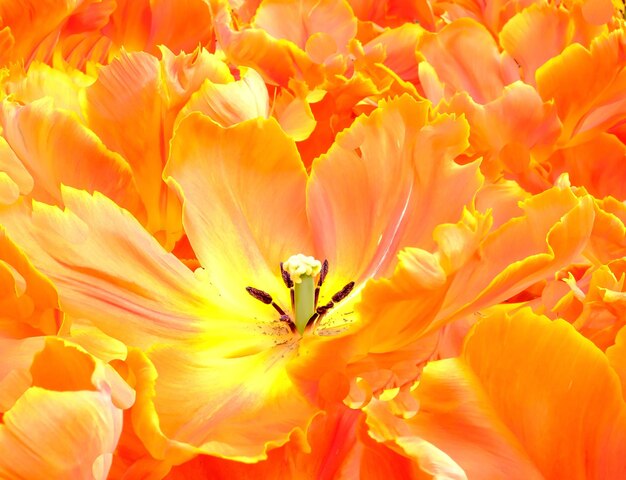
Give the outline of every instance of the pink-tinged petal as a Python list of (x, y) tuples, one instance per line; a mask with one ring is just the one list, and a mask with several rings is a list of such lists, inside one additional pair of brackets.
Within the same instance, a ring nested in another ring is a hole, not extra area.
[(436, 33), (426, 33), (422, 35), (418, 48), (418, 52), (433, 69), (436, 75), (445, 86), (446, 96), (450, 96), (456, 92), (465, 91), (478, 103), (483, 104), (495, 99), (500, 96), (504, 87), (508, 84), (518, 79), (517, 66), (510, 58), (506, 58), (501, 55), (496, 44), (488, 30), (482, 25), (471, 19), (461, 19), (452, 23)]
[(100, 70), (97, 81), (87, 89), (85, 110), (89, 126), (108, 148), (122, 155), (132, 169), (141, 199), (147, 211), (146, 225), (148, 230), (155, 233), (167, 245), (180, 237), (180, 205), (175, 195), (168, 191), (160, 176), (166, 161), (168, 136), (163, 124), (167, 106), (163, 97), (163, 87), (160, 75), (161, 67), (156, 57), (143, 53), (124, 54)]
[(593, 262), (600, 265), (605, 264), (622, 257), (626, 256), (626, 206), (623, 202), (611, 197), (607, 197), (601, 200), (595, 200), (595, 221), (591, 237), (585, 253)]
[[(521, 68), (524, 82), (534, 85), (534, 76), (536, 69), (549, 59), (559, 54), (568, 45), (568, 29), (570, 20), (567, 11), (554, 5), (543, 4), (535, 4), (513, 17), (505, 26), (500, 33), (499, 38), (502, 47), (517, 61)], [(540, 49), (536, 41), (539, 37), (542, 41)]]
[(496, 314), (479, 322), (467, 339), (463, 354), (460, 358), (432, 362), (425, 369), (413, 395), (420, 401), (420, 411), (412, 418), (405, 420), (393, 416), (381, 401), (370, 408), (369, 424), (379, 436), (394, 441), (410, 454), (410, 443), (415, 439), (427, 440), (450, 455), (465, 471), (469, 478), (551, 479), (622, 478), (626, 473), (623, 460), (626, 450), (626, 405), (623, 401), (619, 381), (602, 352), (563, 321), (552, 322), (525, 309), (512, 316)]
[(267, 346), (256, 351), (234, 353), (229, 357), (222, 352), (223, 348), (215, 339), (207, 338), (204, 344), (195, 345), (165, 346), (152, 349), (147, 356), (137, 351), (130, 353), (128, 362), (137, 379), (137, 402), (133, 410), (133, 423), (138, 434), (153, 457), (177, 464), (201, 453), (247, 462), (254, 462), (267, 458), (267, 450), (285, 444), (293, 433), (305, 431), (317, 410), (291, 380), (285, 368), (286, 363), (293, 354), (293, 345)]
[(312, 86), (322, 84), (324, 75), (322, 66), (314, 62), (307, 53), (290, 41), (273, 37), (263, 29), (257, 28), (238, 29), (233, 26), (233, 21), (229, 8), (224, 5), (224, 1), (215, 8), (213, 21), (216, 29), (216, 34), (218, 42), (232, 64), (251, 67), (261, 74), (267, 82), (286, 87), (291, 79), (305, 80)]
[(94, 133), (81, 124), (73, 114), (56, 108), (50, 99), (42, 99), (25, 106), (9, 101), (4, 101), (0, 108), (0, 119), (4, 137), (16, 156), (22, 163), (34, 180), (34, 187), (30, 193), (33, 198), (50, 203), (62, 205), (61, 194), (61, 185), (66, 185), (86, 190), (90, 192), (99, 191), (140, 217), (143, 213), (135, 182), (129, 165), (121, 156), (108, 150)]
[[(314, 34), (325, 33), (334, 41), (335, 51), (345, 51), (349, 42), (356, 34), (357, 27), (356, 20), (346, 0), (298, 0), (291, 2), (286, 2), (279, 0), (265, 0), (261, 4), (255, 15), (252, 26), (264, 30), (274, 38), (286, 40), (291, 42), (304, 51), (308, 40)], [(290, 21), (283, 21), (289, 17)]]
[(365, 53), (374, 48), (382, 46), (385, 52), (385, 57), (384, 64), (405, 81), (411, 82), (415, 84), (419, 84), (419, 72), (417, 60), (415, 53), (419, 39), (424, 30), (420, 25), (410, 24), (405, 24), (397, 28), (382, 33), (364, 46)]
[(470, 203), (482, 180), (476, 165), (458, 166), (453, 159), (467, 147), (468, 128), (464, 121), (441, 115), (430, 121), (428, 103), (419, 103), (407, 95), (383, 104), (369, 116), (357, 119), (351, 127), (339, 135), (330, 150), (314, 162), (307, 192), (307, 206), (319, 257), (327, 258), (338, 279), (361, 280), (390, 273), (396, 261), (396, 252), (408, 245), (430, 248), (433, 244), (432, 230), (436, 225), (457, 220), (466, 204)]
[[(122, 408), (128, 408), (134, 401), (134, 393), (112, 368), (96, 360), (79, 347), (57, 337), (37, 337), (21, 340), (0, 341), (0, 372), (12, 369), (3, 377), (0, 414), (0, 446), (3, 452), (11, 451), (11, 456), (0, 455), (0, 477), (9, 478), (106, 478), (122, 426)], [(19, 390), (16, 380), (18, 376), (24, 381)]]
[(518, 81), (506, 86), (498, 98), (484, 105), (477, 104), (465, 93), (456, 94), (449, 102), (440, 104), (438, 108), (438, 112), (461, 114), (465, 115), (470, 125), (470, 158), (482, 157), (481, 170), (489, 180), (498, 181), (504, 175), (526, 185), (525, 179), (533, 173), (528, 163), (520, 165), (511, 159), (511, 152), (521, 151), (527, 154), (531, 152), (546, 155), (552, 152), (561, 131), (561, 126), (554, 106), (543, 101), (535, 89), (524, 83)]
[(206, 269), (206, 276), (221, 293), (224, 301), (239, 305), (247, 295), (244, 288), (251, 285), (274, 294), (287, 291), (280, 280), (280, 263), (296, 253), (313, 254), (305, 208), (305, 192), (307, 176), (293, 141), (280, 128), (275, 120), (250, 120), (228, 128), (221, 127), (202, 114), (194, 113), (182, 120), (172, 141), (171, 159), (163, 175), (177, 188), (184, 205), (184, 220), (185, 230), (200, 262)]
[(0, 447), (4, 453), (0, 458), (0, 476), (7, 478), (33, 479), (68, 478), (84, 478), (105, 479), (111, 464), (112, 453), (118, 440), (121, 429), (122, 412), (112, 405), (108, 392), (88, 391), (52, 391), (34, 387), (26, 391), (11, 409), (5, 413), (0, 428)]
[(1, 210), (0, 217), (9, 237), (23, 250), (34, 265), (51, 279), (58, 291), (63, 311), (75, 317), (88, 319), (108, 334), (128, 344), (147, 345), (167, 339), (189, 338), (201, 330), (206, 312), (212, 306), (206, 284), (201, 281), (176, 258), (165, 251), (147, 231), (128, 213), (100, 194), (92, 196), (85, 192), (63, 188), (63, 201), (67, 210), (35, 202), (32, 211), (24, 204)]
[(30, 373), (30, 368), (34, 355), (45, 347), (45, 337), (32, 337), (23, 339), (0, 338), (0, 387), (0, 413), (8, 411), (28, 388), (32, 386), (32, 376)]

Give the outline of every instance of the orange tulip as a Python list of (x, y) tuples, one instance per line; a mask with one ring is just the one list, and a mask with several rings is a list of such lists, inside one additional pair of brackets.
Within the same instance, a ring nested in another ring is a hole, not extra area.
[(446, 452), (464, 471), (468, 478), (551, 479), (623, 478), (626, 472), (623, 460), (626, 450), (626, 408), (619, 379), (603, 353), (576, 332), (572, 326), (560, 320), (552, 322), (525, 309), (513, 315), (496, 313), (480, 321), (469, 334), (460, 357), (433, 362), (428, 365), (412, 394), (420, 401), (420, 411), (406, 421), (394, 415), (390, 404), (375, 401), (366, 409), (373, 438), (395, 443), (395, 450), (419, 461), (424, 455), (417, 447), (420, 441), (427, 441)]

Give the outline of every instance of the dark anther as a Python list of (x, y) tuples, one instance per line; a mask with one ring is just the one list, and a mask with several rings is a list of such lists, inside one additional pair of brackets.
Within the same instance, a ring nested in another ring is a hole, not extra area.
[(322, 264), (318, 280), (318, 285), (316, 286), (321, 287), (328, 273), (329, 264), (327, 259), (325, 259)]
[(353, 281), (347, 284), (338, 292), (334, 295), (333, 294), (332, 300), (333, 302), (337, 303), (346, 298), (352, 290), (354, 288), (355, 282)]
[(317, 307), (316, 309), (316, 313), (320, 315), (323, 315), (334, 306), (334, 303), (331, 301), (325, 305)]
[(270, 304), (274, 301), (273, 300), (271, 295), (261, 290), (251, 287), (246, 287), (247, 292), (253, 297), (258, 300), (265, 304)]
[(295, 285), (294, 284), (289, 274), (283, 267), (283, 263), (281, 262), (280, 264), (281, 274), (283, 281), (287, 287), (287, 288), (291, 288)]
[(286, 315), (285, 311), (275, 302), (273, 300), (272, 296), (266, 292), (252, 287), (246, 287), (247, 292), (253, 297), (258, 300), (265, 304), (271, 304), (274, 309), (281, 315), (281, 317)]

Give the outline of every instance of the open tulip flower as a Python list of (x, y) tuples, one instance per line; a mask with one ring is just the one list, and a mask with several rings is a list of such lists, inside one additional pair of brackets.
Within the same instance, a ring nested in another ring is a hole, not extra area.
[(5, 1), (0, 6), (0, 272), (0, 478), (5, 479), (423, 479), (626, 479), (626, 189), (624, 116), (626, 97), (623, 4), (604, 0), (537, 2), (278, 0), (78, 0), (66, 2)]

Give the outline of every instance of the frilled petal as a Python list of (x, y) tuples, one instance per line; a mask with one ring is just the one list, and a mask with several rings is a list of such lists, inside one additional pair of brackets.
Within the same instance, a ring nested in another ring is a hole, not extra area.
[(146, 355), (133, 351), (128, 361), (137, 378), (138, 399), (133, 411), (133, 422), (137, 433), (153, 456), (177, 464), (201, 453), (248, 462), (258, 461), (267, 458), (267, 450), (285, 444), (294, 431), (305, 431), (317, 410), (290, 379), (285, 369), (285, 364), (293, 354), (293, 345), (271, 346), (257, 352), (237, 352), (228, 357), (222, 353), (223, 347), (212, 338), (207, 338), (204, 344), (193, 346), (165, 346), (153, 349)]
[(463, 468), (470, 478), (508, 478), (512, 479), (557, 478), (621, 478), (626, 472), (622, 459), (626, 451), (626, 405), (622, 398), (619, 381), (602, 352), (563, 321), (553, 322), (523, 310), (512, 316), (496, 314), (481, 321), (469, 335), (461, 358), (432, 362), (426, 368), (414, 394), (420, 403), (420, 411), (408, 421), (394, 416), (381, 401), (370, 408), (369, 424), (377, 436), (394, 441), (412, 457), (411, 444), (415, 439), (425, 439), (444, 451)]
[(427, 475), (422, 476), (416, 463), (390, 449), (384, 444), (377, 443), (370, 438), (363, 422), (364, 418), (360, 411), (349, 409), (340, 404), (314, 419), (308, 432), (309, 448), (306, 448), (301, 439), (295, 437), (283, 447), (270, 451), (267, 460), (250, 465), (206, 456), (198, 457), (192, 461), (173, 469), (168, 476), (173, 480), (182, 480), (186, 478), (211, 478), (215, 480), (243, 480), (251, 478), (296, 478), (304, 480), (348, 480), (356, 478), (399, 478), (416, 480), (431, 477)]
[[(511, 55), (521, 67), (522, 77), (527, 84), (535, 85), (535, 74), (537, 69), (550, 59), (558, 55), (569, 45), (574, 42), (587, 46), (595, 36), (606, 33), (606, 26), (597, 26), (588, 23), (584, 16), (580, 14), (579, 5), (575, 4), (566, 10), (563, 5), (534, 3), (518, 13), (505, 24), (499, 34), (500, 43), (505, 51)], [(597, 6), (599, 15), (606, 15), (601, 10), (606, 12), (607, 0), (594, 0), (585, 2), (590, 12)], [(605, 21), (597, 23), (606, 23), (610, 16), (610, 12)]]
[(50, 203), (62, 204), (61, 195), (61, 185), (66, 185), (86, 190), (90, 192), (99, 191), (140, 217), (144, 214), (130, 166), (120, 155), (108, 150), (94, 133), (80, 123), (76, 115), (56, 108), (51, 99), (42, 99), (25, 106), (5, 100), (0, 107), (0, 119), (4, 137), (15, 154), (20, 160), (34, 180), (34, 187), (30, 194), (33, 198)]
[[(478, 103), (483, 104), (496, 98), (501, 94), (504, 86), (518, 79), (517, 66), (512, 60), (502, 57), (492, 36), (484, 26), (471, 19), (462, 19), (449, 24), (437, 33), (426, 33), (421, 37), (417, 51), (426, 61), (431, 68), (423, 71), (420, 64), (420, 77), (423, 83), (429, 77), (428, 83), (440, 81), (443, 85), (445, 94), (449, 96), (458, 91), (466, 91)], [(426, 96), (436, 104), (440, 99), (440, 94), (426, 90)]]
[[(128, 408), (134, 401), (134, 393), (111, 367), (100, 362), (75, 345), (56, 337), (39, 337), (22, 340), (1, 341), (0, 372), (11, 370), (2, 380), (0, 414), (0, 448), (11, 455), (0, 455), (0, 475), (5, 478), (106, 478), (122, 426), (122, 408)], [(22, 389), (14, 380), (18, 377), (23, 380)]]
[[(429, 105), (404, 96), (383, 104), (368, 117), (361, 117), (348, 129), (339, 135), (329, 151), (314, 162), (307, 192), (307, 204), (318, 255), (328, 259), (336, 279), (361, 280), (390, 273), (396, 261), (396, 253), (407, 245), (428, 247), (432, 246), (432, 230), (437, 224), (457, 221), (465, 205), (471, 202), (482, 180), (476, 164), (460, 166), (453, 159), (467, 147), (468, 128), (466, 122), (447, 116), (438, 116), (429, 121)], [(343, 286), (335, 283), (334, 289)]]
[(544, 100), (553, 99), (563, 125), (562, 141), (566, 142), (576, 136), (576, 142), (581, 142), (597, 133), (607, 129), (623, 120), (626, 101), (622, 94), (626, 84), (626, 77), (624, 49), (624, 34), (620, 29), (609, 34), (597, 37), (588, 49), (577, 43), (570, 45), (559, 55), (551, 59), (538, 69), (536, 74), (537, 88)]
[(362, 314), (364, 327), (359, 339), (368, 351), (391, 353), (440, 328), (445, 324), (464, 315), (503, 301), (572, 262), (582, 251), (589, 237), (593, 223), (593, 205), (590, 198), (578, 199), (571, 191), (554, 189), (526, 201), (522, 206), (525, 214), (509, 221), (493, 232), (489, 232), (490, 218), (482, 215), (468, 213), (457, 225), (442, 225), (435, 230), (434, 236), (439, 244), (437, 254), (410, 247), (401, 253), (400, 262), (391, 278), (372, 282), (365, 287), (358, 309)]
[(34, 202), (32, 212), (25, 203), (0, 210), (0, 221), (4, 226), (9, 237), (25, 252), (32, 263), (52, 280), (59, 293), (60, 302), (65, 312), (75, 317), (88, 319), (108, 334), (129, 344), (148, 345), (166, 339), (187, 338), (200, 331), (204, 315), (215, 305), (204, 294), (208, 287), (172, 255), (165, 252), (152, 236), (128, 213), (100, 194), (92, 196), (85, 192), (63, 187), (64, 212), (56, 207)]
[(165, 100), (164, 83), (160, 73), (161, 66), (155, 57), (142, 52), (133, 54), (123, 54), (100, 70), (97, 81), (87, 89), (85, 107), (89, 126), (108, 148), (122, 155), (132, 169), (141, 199), (147, 211), (146, 227), (151, 231), (158, 234), (163, 243), (169, 244), (181, 235), (180, 218), (180, 206), (175, 195), (168, 191), (161, 177), (163, 167), (167, 159), (166, 143), (172, 130), (166, 131), (168, 107)]
[[(330, 53), (346, 50), (349, 41), (355, 36), (357, 28), (356, 20), (346, 0), (298, 0), (291, 2), (286, 2), (278, 0), (265, 0), (261, 4), (255, 15), (252, 25), (265, 31), (275, 38), (287, 40), (295, 44), (302, 50), (307, 49), (311, 37), (322, 33), (327, 35), (332, 41), (334, 49)], [(322, 63), (325, 58), (320, 58), (316, 63)], [(290, 21), (283, 21), (289, 17)]]
[(193, 94), (182, 110), (179, 118), (195, 111), (203, 113), (222, 126), (227, 127), (246, 120), (257, 118), (268, 118), (270, 112), (268, 91), (263, 80), (259, 74), (252, 69), (247, 69), (240, 80), (226, 83), (215, 83), (210, 80), (205, 80), (197, 92)]
[[(213, 19), (219, 44), (224, 50), (229, 59), (233, 64), (251, 67), (260, 73), (267, 81), (286, 87), (292, 78), (305, 79), (313, 86), (320, 84), (323, 79), (323, 72), (321, 66), (315, 63), (307, 54), (295, 44), (288, 40), (275, 38), (261, 28), (246, 28), (238, 30), (232, 26), (233, 22), (229, 9), (221, 1), (215, 10)], [(291, 22), (282, 22), (282, 24), (291, 24)]]
[[(264, 290), (273, 295), (287, 291), (280, 280), (280, 263), (296, 253), (312, 254), (312, 249), (305, 206), (306, 173), (293, 142), (280, 128), (275, 120), (250, 120), (228, 128), (223, 128), (198, 112), (185, 118), (180, 124), (172, 141), (171, 158), (164, 174), (177, 189), (184, 204), (184, 225), (191, 244), (199, 260), (206, 270), (206, 276), (220, 292), (224, 301), (240, 306), (247, 296), (244, 287), (251, 286)], [(268, 313), (274, 311), (268, 306)]]

